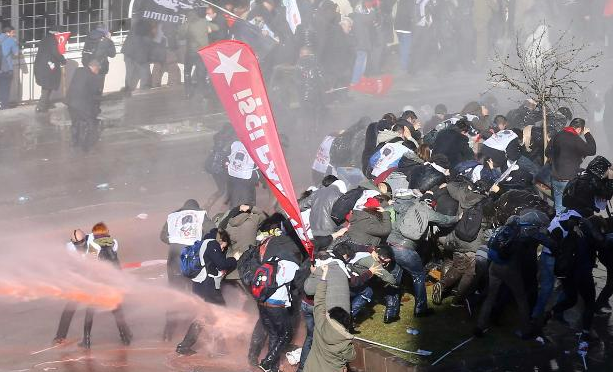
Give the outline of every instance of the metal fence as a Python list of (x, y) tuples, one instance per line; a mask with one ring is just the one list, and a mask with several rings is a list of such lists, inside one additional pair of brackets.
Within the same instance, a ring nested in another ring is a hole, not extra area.
[(0, 5), (0, 22), (3, 26), (11, 23), (17, 30), (22, 56), (19, 62), (20, 72), (15, 75), (15, 88), (13, 92), (14, 100), (20, 101), (37, 99), (38, 95), (32, 69), (38, 42), (44, 38), (48, 31), (70, 31), (71, 35), (68, 41), (66, 57), (69, 59), (80, 60), (80, 51), (83, 45), (84, 39), (90, 31), (103, 24), (111, 33), (116, 44), (121, 44), (130, 27), (129, 8), (131, 0), (1, 0)]

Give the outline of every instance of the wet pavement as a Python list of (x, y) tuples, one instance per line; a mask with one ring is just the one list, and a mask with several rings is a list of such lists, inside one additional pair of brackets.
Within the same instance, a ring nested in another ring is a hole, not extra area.
[[(125, 262), (165, 259), (167, 247), (159, 241), (159, 232), (169, 212), (178, 208), (187, 198), (197, 198), (203, 205), (216, 188), (212, 180), (202, 167), (211, 145), (212, 135), (226, 119), (213, 103), (186, 102), (177, 90), (161, 89), (126, 98), (114, 97), (104, 102), (102, 116), (104, 129), (98, 144), (87, 153), (71, 148), (69, 119), (62, 104), (46, 115), (35, 115), (33, 105), (0, 112), (0, 246), (4, 249), (18, 249), (25, 240), (38, 244), (63, 246), (73, 228), (87, 228), (100, 220), (105, 221), (121, 243), (120, 258)], [(83, 311), (77, 311), (67, 345), (48, 350), (64, 302), (44, 299), (16, 304), (0, 304), (0, 371), (210, 371), (248, 371), (245, 361), (246, 340), (251, 329), (245, 329), (243, 338), (232, 341), (232, 354), (224, 357), (203, 352), (191, 357), (177, 357), (173, 350), (176, 343), (161, 342), (164, 311), (154, 309), (143, 316), (135, 309), (126, 311), (136, 336), (130, 348), (121, 346), (111, 314), (100, 314), (95, 317), (93, 351), (85, 352), (76, 346), (81, 330)], [(310, 184), (310, 164), (319, 141), (327, 133), (347, 127), (365, 115), (377, 118), (386, 112), (397, 112), (407, 104), (418, 109), (444, 101), (451, 110), (459, 110), (468, 100), (477, 99), (487, 86), (483, 84), (474, 85), (472, 81), (484, 81), (482, 75), (451, 74), (452, 81), (444, 86), (434, 83), (438, 77), (403, 78), (386, 98), (351, 95), (351, 100), (333, 105), (325, 125), (318, 129), (296, 127), (295, 111), (278, 109), (278, 130), (289, 138), (286, 154), (297, 193)], [(465, 360), (462, 365), (441, 366), (442, 370), (485, 371), (578, 370), (571, 332), (567, 330), (550, 335), (556, 346), (545, 351), (536, 347), (534, 356), (509, 354)], [(610, 352), (613, 332), (611, 320), (598, 318), (595, 323), (602, 342), (587, 356), (594, 370), (613, 370)], [(272, 205), (272, 201), (264, 190), (258, 189), (258, 205)], [(211, 215), (225, 208), (218, 202), (210, 209)], [(606, 136), (598, 138), (600, 149), (608, 145)], [(163, 286), (165, 281), (157, 275), (157, 279)], [(572, 354), (564, 357), (566, 348)]]

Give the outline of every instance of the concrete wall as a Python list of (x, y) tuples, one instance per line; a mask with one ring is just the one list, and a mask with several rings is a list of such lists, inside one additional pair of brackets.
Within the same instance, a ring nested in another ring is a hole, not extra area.
[(427, 368), (414, 365), (405, 360), (377, 347), (359, 341), (355, 341), (356, 354), (356, 358), (350, 365), (350, 370), (353, 372), (413, 372), (426, 371)]

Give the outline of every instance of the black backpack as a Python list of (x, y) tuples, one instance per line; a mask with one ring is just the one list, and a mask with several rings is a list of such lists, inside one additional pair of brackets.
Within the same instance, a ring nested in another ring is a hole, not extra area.
[(483, 209), (482, 202), (480, 202), (475, 205), (469, 209), (465, 210), (461, 218), (456, 225), (454, 230), (457, 238), (463, 241), (468, 242), (473, 242), (478, 236), (481, 226), (483, 218)]
[(366, 189), (362, 187), (357, 187), (340, 196), (340, 198), (335, 201), (332, 208), (330, 217), (337, 225), (341, 225), (345, 220), (346, 215), (353, 210), (357, 201), (358, 201), (363, 194)]
[(241, 255), (237, 263), (237, 269), (241, 282), (246, 286), (250, 288), (255, 277), (255, 273), (262, 264), (262, 258), (266, 251), (268, 242), (271, 240), (269, 238), (259, 245), (251, 246)]

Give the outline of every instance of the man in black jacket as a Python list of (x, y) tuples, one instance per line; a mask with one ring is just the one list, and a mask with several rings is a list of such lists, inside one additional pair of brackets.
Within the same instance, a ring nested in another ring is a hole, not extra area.
[(109, 58), (114, 58), (116, 55), (116, 48), (110, 37), (110, 32), (101, 25), (89, 33), (85, 41), (82, 53), (82, 65), (87, 66), (88, 62), (94, 59), (98, 60), (102, 66), (100, 72), (101, 78), (102, 90), (104, 86), (104, 80), (109, 71)]
[(468, 140), (468, 134), (470, 130), (470, 123), (465, 119), (460, 119), (454, 126), (443, 130), (437, 135), (432, 150), (432, 155), (439, 154), (445, 155), (449, 161), (451, 169), (455, 168), (456, 165), (464, 161), (474, 159), (474, 151), (470, 148)]
[[(574, 118), (565, 129), (556, 134), (548, 145), (546, 152), (546, 156), (551, 160), (552, 167), (551, 178), (551, 184), (555, 207), (557, 215), (565, 209), (562, 205), (562, 197), (564, 189), (570, 180), (576, 176), (585, 157), (596, 155), (596, 143), (588, 128), (585, 127), (585, 120), (580, 118)], [(583, 133), (585, 141), (580, 138)]]
[(72, 142), (74, 146), (80, 146), (85, 152), (99, 139), (99, 122), (96, 116), (100, 113), (101, 89), (100, 74), (101, 65), (99, 61), (95, 60), (91, 60), (87, 66), (78, 68), (75, 72), (70, 84), (67, 95), (67, 103), (68, 109), (72, 123), (71, 129), (72, 135)]

